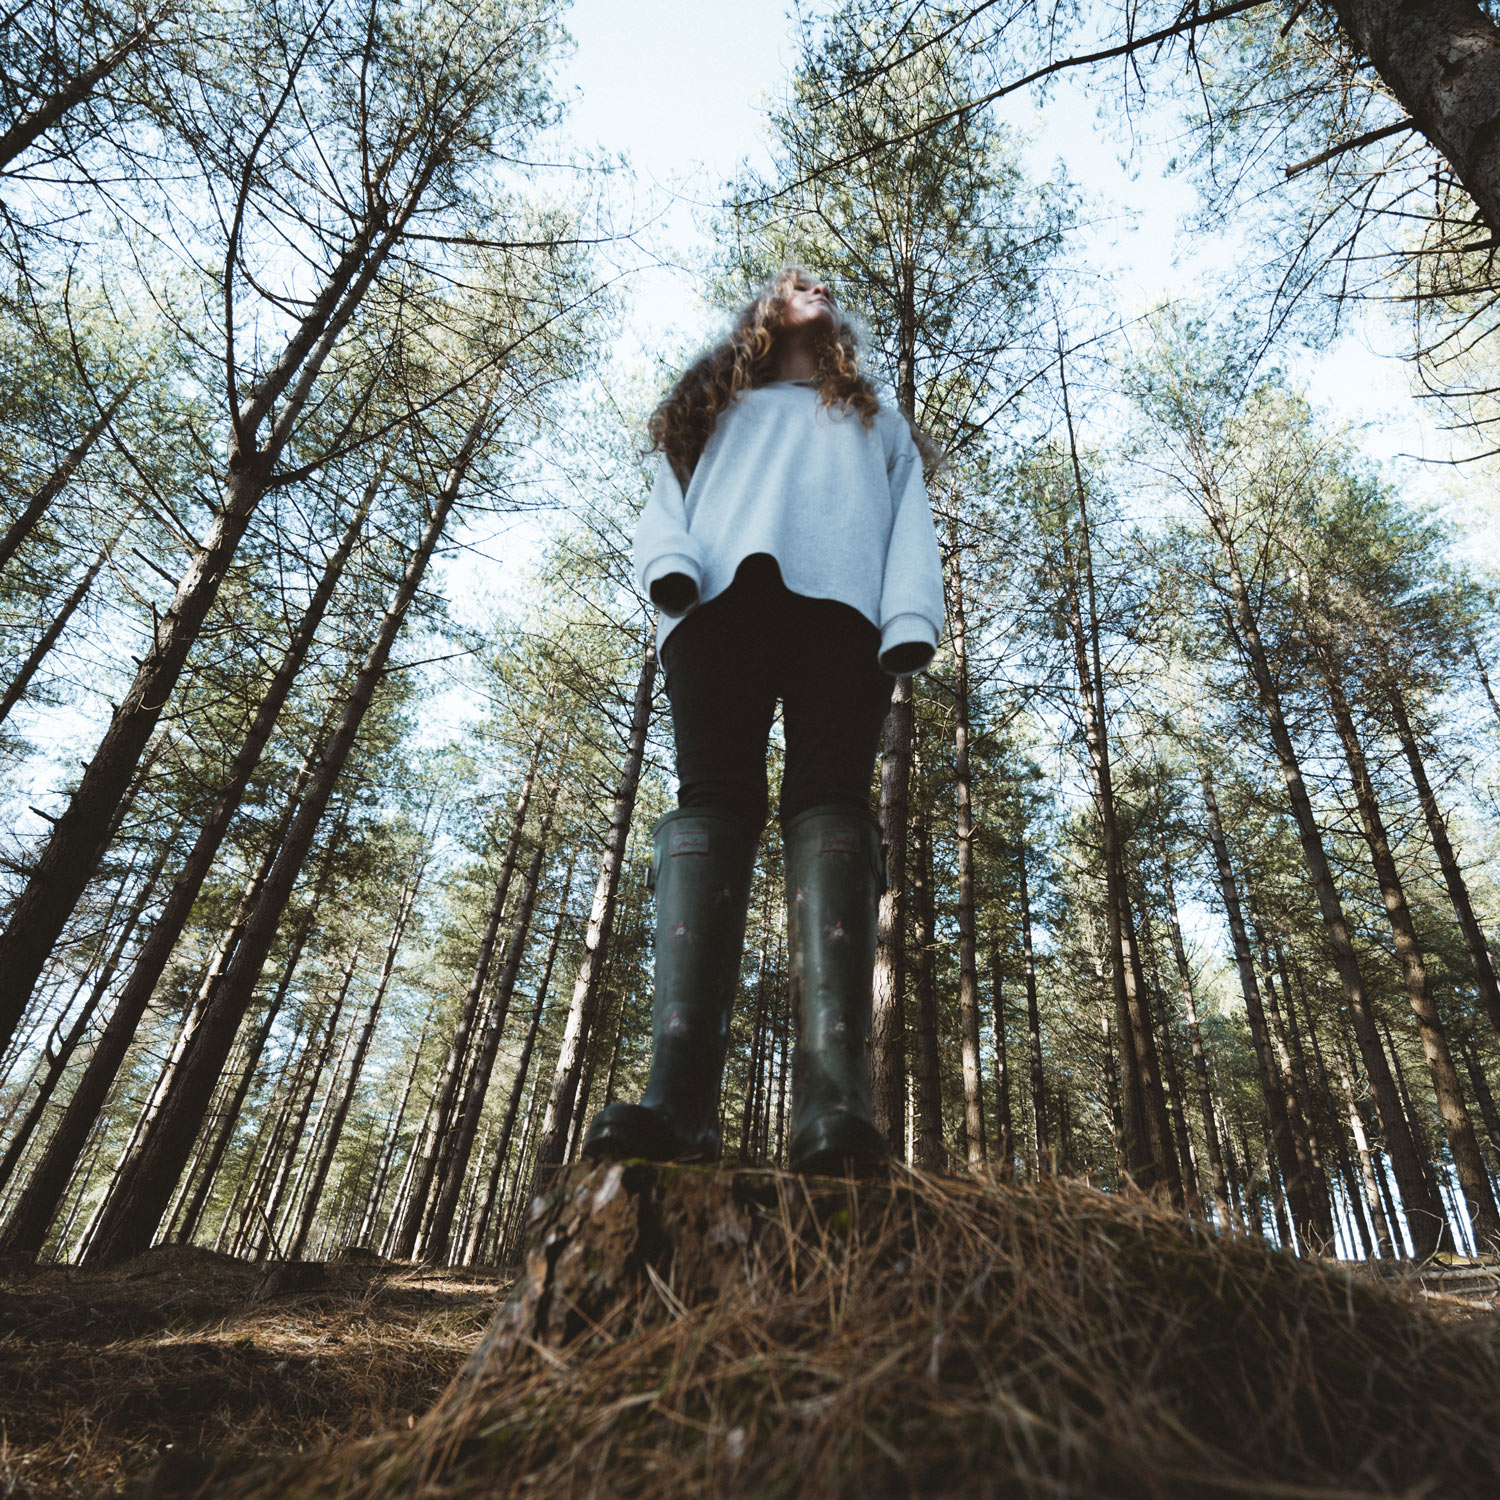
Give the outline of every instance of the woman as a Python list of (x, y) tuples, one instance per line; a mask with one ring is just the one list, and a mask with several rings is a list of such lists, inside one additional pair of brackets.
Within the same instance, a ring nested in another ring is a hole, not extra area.
[(869, 807), (870, 781), (894, 675), (918, 671), (932, 659), (943, 620), (942, 573), (920, 451), (904, 418), (881, 405), (858, 367), (855, 337), (821, 280), (788, 267), (739, 313), (728, 337), (688, 369), (650, 419), (649, 433), (662, 461), (638, 525), (634, 552), (638, 582), (660, 609), (658, 639), (674, 726), (680, 804), (655, 829), (656, 967), (651, 1071), (641, 1104), (609, 1104), (593, 1119), (582, 1149), (592, 1158), (716, 1159), (720, 1089), (755, 851), (767, 811), (766, 746), (777, 700), (783, 703), (786, 753), (779, 811), (784, 843), (793, 1013), (797, 1029), (788, 1161), (800, 1173), (875, 1172), (886, 1162), (886, 1143), (870, 1118), (867, 1059), (877, 904), (883, 877), (880, 831)]

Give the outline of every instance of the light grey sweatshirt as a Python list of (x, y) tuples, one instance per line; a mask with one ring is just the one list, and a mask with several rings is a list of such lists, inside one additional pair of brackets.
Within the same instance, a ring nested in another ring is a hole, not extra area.
[[(882, 408), (869, 429), (851, 409), (822, 406), (811, 382), (777, 382), (746, 391), (721, 414), (684, 494), (665, 454), (639, 520), (635, 540), (636, 579), (645, 593), (671, 574), (685, 575), (697, 592), (688, 610), (727, 590), (744, 558), (764, 552), (776, 559), (787, 588), (803, 596), (837, 600), (853, 607), (880, 629), (880, 665), (891, 671), (890, 653), (900, 646), (905, 670), (919, 670), (931, 660), (945, 616), (941, 561), (918, 450), (901, 415)], [(663, 608), (658, 629), (658, 648), (684, 616)]]

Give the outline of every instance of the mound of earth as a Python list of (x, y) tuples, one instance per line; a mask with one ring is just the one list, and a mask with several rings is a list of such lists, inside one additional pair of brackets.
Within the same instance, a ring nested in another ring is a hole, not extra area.
[(258, 1497), (656, 1496), (881, 1496), (1210, 1497), (1276, 1496), (1312, 1500), (1398, 1495), (1490, 1500), (1500, 1491), (1500, 1363), (1494, 1314), (1425, 1303), (1414, 1289), (1271, 1251), (1259, 1241), (1224, 1237), (1156, 1205), (1068, 1184), (1030, 1188), (905, 1176), (886, 1184), (808, 1183), (773, 1172), (722, 1172), (632, 1164), (573, 1170), (535, 1204), (524, 1272), (464, 1372), (416, 1425), (269, 1468), (227, 1487), (221, 1473), (202, 1492)]

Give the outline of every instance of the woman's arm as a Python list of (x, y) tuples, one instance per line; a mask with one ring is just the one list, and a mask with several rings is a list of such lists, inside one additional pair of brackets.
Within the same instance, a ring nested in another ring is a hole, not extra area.
[(641, 589), (668, 615), (683, 615), (696, 604), (704, 581), (701, 551), (688, 529), (682, 489), (667, 457), (662, 455), (653, 487), (639, 516), (635, 538), (634, 553), (637, 581)]
[(904, 442), (889, 470), (894, 512), (882, 587), (880, 665), (888, 672), (899, 676), (924, 669), (934, 655), (945, 616), (942, 566), (931, 509), (924, 482), (920, 456), (909, 435), (902, 431)]

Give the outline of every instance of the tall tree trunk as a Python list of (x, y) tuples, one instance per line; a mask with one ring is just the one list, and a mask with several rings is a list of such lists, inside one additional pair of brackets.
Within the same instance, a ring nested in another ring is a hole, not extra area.
[[(1424, 1177), (1434, 1201), (1438, 1202), (1443, 1214), (1437, 1248), (1439, 1253), (1454, 1249), (1454, 1221), (1442, 1196), (1438, 1178), (1443, 1169), (1441, 1163), (1435, 1159), (1405, 1077), (1403, 1065), (1388, 1023), (1382, 1019), (1380, 1025), (1386, 1050), (1390, 1059), (1401, 1107), (1419, 1151)], [(1406, 1216), (1409, 1228), (1411, 1224), (1410, 1209), (1406, 1207)]]
[(1113, 785), (1087, 495), (1073, 427), (1062, 347), (1059, 337), (1059, 368), (1078, 513), (1078, 555), (1068, 541), (1069, 518), (1060, 527), (1061, 581), (1077, 680), (1077, 694), (1094, 791), (1107, 893), (1110, 949), (1109, 962), (1119, 1040), (1122, 1135), (1131, 1173), (1142, 1187), (1163, 1186), (1180, 1205), (1183, 1188), (1173, 1145), (1125, 881), (1125, 869)]
[(1312, 1216), (1304, 1170), (1291, 1129), (1280, 1072), (1273, 1057), (1270, 1038), (1239, 895), (1210, 774), (1205, 765), (1200, 772), (1208, 828), (1217, 866), (1218, 878), (1229, 924), (1240, 985), (1255, 1049), (1268, 1116), (1268, 1142), (1273, 1142), (1298, 1232), (1310, 1243), (1316, 1244), (1321, 1237)]
[(1122, 1185), (1130, 1178), (1130, 1168), (1126, 1144), (1120, 1082), (1120, 1069), (1116, 1060), (1116, 1045), (1111, 1029), (1112, 987), (1107, 959), (1100, 946), (1097, 929), (1091, 915), (1086, 915), (1082, 923), (1082, 934), (1088, 949), (1097, 987), (1103, 1070), (1111, 1134), (1117, 1172)]
[(984, 1164), (985, 1147), (974, 892), (974, 840), (969, 753), (970, 713), (965, 604), (961, 552), (954, 527), (950, 525), (950, 545), (947, 558), (949, 634), (954, 660), (954, 789), (956, 809), (957, 905), (959, 964), (959, 1008), (967, 1154), (971, 1171)]
[(1497, 1109), (1493, 1095), (1478, 1059), (1474, 1045), (1468, 1037), (1460, 1034), (1459, 1045), (1492, 1149), (1500, 1159), (1500, 1113)]
[(887, 882), (879, 899), (870, 1050), (872, 1116), (897, 1160), (903, 1158), (906, 1087), (905, 952), (908, 814), (914, 727), (913, 705), (914, 685), (910, 675), (896, 678), (884, 731), (880, 785), (880, 815)]
[(515, 927), (502, 975), (493, 998), (484, 1033), (466, 1084), (466, 1098), (441, 1172), (436, 1180), (434, 1212), (422, 1242), (422, 1259), (442, 1263), (447, 1256), (458, 1195), (473, 1150), (496, 1057), (527, 944), (556, 802), (563, 781), (560, 774), (553, 784), (536, 838), (536, 845), (525, 877)]
[(576, 849), (570, 853), (566, 873), (560, 887), (559, 904), (536, 992), (528, 1028), (518, 1059), (506, 1110), (497, 1139), (487, 1186), (480, 1210), (471, 1228), (462, 1260), (471, 1265), (482, 1258), (494, 1214), (500, 1179), (508, 1156), (537, 1037), (545, 1010), (555, 961), (568, 913), (568, 903), (576, 857)]
[(386, 1130), (377, 1168), (361, 1221), (352, 1243), (362, 1247), (370, 1247), (380, 1215), (385, 1190), (399, 1141), (436, 1005), (435, 998), (428, 1007), (399, 1100), (392, 1113), (394, 1123)]
[(1427, 139), (1441, 152), (1495, 236), (1500, 234), (1500, 54), (1500, 30), (1475, 0), (1423, 0), (1419, 5), (1392, 0), (1330, 0), (1354, 51), (1369, 58), (1387, 87)]
[(87, 594), (120, 537), (134, 516), (133, 510), (121, 524), (60, 606), (0, 698), (0, 724), (4, 723), (10, 712), (23, 697), (36, 673)]
[(915, 1048), (916, 1165), (928, 1171), (941, 1171), (948, 1165), (942, 1113), (942, 1085), (939, 1052), (936, 984), (935, 913), (931, 831), (925, 810), (913, 820), (911, 887), (912, 986), (916, 1009)]
[(1002, 1181), (1010, 1181), (1014, 1174), (1014, 1126), (1010, 1100), (1003, 991), (1003, 978), (999, 945), (995, 944), (991, 949), (992, 1015), (996, 1078), (996, 1128), (998, 1173)]
[[(331, 1107), (339, 1087), (354, 1039), (354, 1027), (345, 1033), (332, 1067), (327, 1069), (327, 1081), (310, 1127), (299, 1131), (302, 1141), (288, 1155), (289, 1162), (296, 1160), (297, 1170), (283, 1201), (269, 1217), (276, 1223), (284, 1236), (292, 1232), (307, 1197), (307, 1187), (326, 1140)], [(351, 979), (360, 950), (357, 944), (345, 974)], [(286, 1258), (292, 1260), (300, 1258), (288, 1239), (283, 1247)], [(340, 1011), (347, 991), (347, 983), (340, 997)]]
[(253, 994), (283, 911), (376, 689), (382, 679), (391, 650), (458, 495), (464, 473), (489, 425), (491, 397), (486, 395), (438, 495), (434, 509), (363, 662), (334, 729), (225, 977), (198, 1031), (194, 1047), (148, 1141), (144, 1142), (131, 1179), (118, 1199), (118, 1205), (96, 1238), (92, 1254), (97, 1260), (124, 1259), (147, 1248), (186, 1159), (239, 1024)]
[(425, 873), (427, 854), (425, 850), (401, 896), (395, 921), (388, 943), (375, 993), (351, 1061), (344, 1089), (327, 1130), (322, 1152), (306, 1193), (302, 1214), (287, 1255), (293, 1260), (300, 1257), (309, 1235), (321, 1192), (334, 1158), (372, 1040), (414, 903)]
[[(310, 398), (319, 372), (406, 226), (443, 155), (434, 151), (395, 208), (375, 203), (274, 363), (232, 415), (233, 438), (222, 486), (222, 499), (203, 542), (197, 548), (164, 615), (154, 619), (151, 644), (100, 743), (36, 859), (0, 941), (0, 1039), (8, 1039), (18, 1024), (48, 957), (106, 850), (106, 830), (177, 682), (257, 506), (274, 479), (276, 467)], [(258, 443), (259, 429), (271, 417), (264, 445)]]
[(1166, 899), (1170, 938), (1188, 1032), (1189, 1041), (1215, 1201), (1223, 1210), (1223, 1228), (1229, 1228), (1229, 1203), (1226, 1174), (1213, 1105), (1212, 1093), (1188, 959), (1182, 933), (1169, 856), (1164, 842), (1161, 853), (1164, 894)]
[(431, 1208), (432, 1186), (445, 1156), (475, 1028), (522, 839), (549, 717), (551, 689), (546, 710), (536, 728), (526, 770), (511, 819), (499, 874), (457, 1026), (447, 1054), (434, 1100), (417, 1147), (405, 1205), (390, 1253), (400, 1259), (413, 1257)]
[(1146, 957), (1159, 1029), (1164, 1082), (1178, 1158), (1183, 1178), (1185, 1207), (1190, 1214), (1201, 1216), (1204, 1208), (1199, 1185), (1195, 1153), (1187, 1122), (1185, 1097), (1177, 1064), (1174, 1021), (1167, 999), (1149, 915), (1148, 894), (1143, 885), (1140, 927), (1141, 946)]
[(740, 1160), (747, 1165), (753, 1161), (753, 1143), (758, 1140), (758, 1125), (764, 1110), (766, 1091), (765, 1062), (768, 1045), (769, 1020), (767, 1002), (769, 989), (768, 962), (772, 929), (771, 916), (771, 882), (767, 879), (763, 884), (755, 1001), (751, 1021), (751, 1046), (747, 1096), (741, 1118), (740, 1141)]
[(1212, 477), (1205, 474), (1199, 478), (1206, 513), (1223, 550), (1237, 624), (1237, 643), (1251, 673), (1297, 827), (1304, 856), (1315, 889), (1331, 953), (1343, 987), (1346, 1004), (1409, 1217), (1418, 1258), (1425, 1258), (1434, 1251), (1445, 1222), (1442, 1206), (1425, 1177), (1419, 1152), (1400, 1104), (1380, 1040), (1344, 910), (1282, 708), (1281, 698), (1260, 633), (1248, 586), (1241, 570), (1236, 544)]
[(1386, 692), (1402, 747), (1423, 809), (1424, 816), (1474, 972), (1478, 994), (1496, 1034), (1500, 1039), (1500, 986), (1482, 927), (1476, 917), (1463, 873), (1448, 835), (1445, 821), (1429, 782), (1417, 738), (1412, 728), (1403, 697), (1393, 679), (1388, 679)]
[(1049, 1137), (1045, 1102), (1046, 1096), (1041, 1040), (1038, 996), (1027, 873), (1025, 830), (1017, 843), (1017, 889), (1020, 905), (1024, 982), (1027, 1012), (1028, 1040), (1027, 1054), (1031, 1103), (1032, 1142), (1038, 1180), (1050, 1175), (1051, 1142)]
[[(280, 1013), (319, 914), (346, 821), (342, 812), (333, 837), (327, 845), (311, 898), (297, 919), (284, 965), (261, 1023), (250, 1043), (233, 1090), (211, 1127), (212, 1144), (205, 1154), (196, 1183), (183, 1208), (180, 1227), (173, 1237), (180, 1243), (191, 1243), (214, 1179), (236, 1131), (238, 1119), (275, 1022)], [(253, 892), (258, 893), (280, 844), (279, 836), (268, 845), (265, 867), (253, 885)], [(296, 809), (306, 777), (302, 777), (288, 801), (288, 815)], [(241, 933), (253, 907), (245, 904), (232, 931)], [(303, 769), (310, 772), (310, 761)]]
[[(79, 1162), (155, 990), (136, 983), (140, 963), (138, 959), (43, 1154), (0, 1235), (0, 1254), (36, 1255), (43, 1244), (48, 1227), (64, 1197), (69, 1180)], [(312, 769), (310, 755), (295, 779), (276, 826), (263, 849), (260, 865), (248, 882), (233, 923), (216, 946), (195, 1004), (204, 999), (218, 972), (218, 960), (244, 925), (299, 803)]]
[(1419, 942), (1351, 710), (1326, 644), (1321, 644), (1319, 652), (1324, 681), (1351, 777), (1362, 828), (1384, 902), (1395, 946), (1450, 1149), (1477, 1239), (1500, 1250), (1500, 1215), (1464, 1099)]
[[(231, 1254), (236, 1249), (247, 1217), (246, 1204), (255, 1201), (255, 1195), (269, 1169), (266, 1163), (272, 1153), (268, 1146), (276, 1137), (281, 1121), (279, 1112), (275, 1109), (276, 1091), (274, 1086), (268, 1096), (252, 1141), (247, 1151), (228, 1203), (222, 1216), (211, 1247), (216, 1254), (228, 1247)], [(299, 1013), (283, 1058), (281, 1072), (283, 1076), (303, 1066), (300, 1049), (306, 1027), (307, 1017)], [(284, 1092), (288, 1098), (293, 1090), (289, 1084)]]
[[(47, 478), (36, 490), (0, 539), (0, 569), (4, 568), (69, 482), (73, 475), (111, 423), (139, 382), (132, 379), (109, 403)], [(0, 137), (0, 167), (4, 162), (5, 140)]]
[(584, 936), (584, 950), (576, 978), (537, 1150), (536, 1173), (539, 1181), (563, 1162), (587, 1045), (597, 1005), (600, 979), (608, 952), (621, 870), (642, 767), (657, 666), (654, 637), (648, 634), (634, 700), (630, 730), (607, 833), (589, 921)]
[[(1278, 998), (1269, 945), (1254, 915), (1253, 900), (1251, 927), (1261, 952), (1263, 989), (1268, 1032), (1285, 1097), (1288, 1120), (1304, 1174), (1310, 1213), (1322, 1246), (1332, 1243), (1333, 1221), (1328, 1181), (1322, 1158), (1320, 1142), (1312, 1119), (1312, 1101), (1300, 1048), (1294, 1052), (1288, 1041), (1288, 1030)], [(1291, 1013), (1291, 994), (1283, 988), (1288, 1018)]]
[(117, 930), (111, 950), (97, 973), (93, 987), (66, 1034), (54, 1050), (51, 1037), (43, 1050), (47, 1065), (45, 1074), (37, 1084), (37, 1094), (8, 1143), (0, 1164), (0, 1189), (8, 1183), (48, 1105), (56, 1087), (110, 986), (122, 955), (150, 901), (181, 826), (180, 817), (161, 843), (155, 860), (140, 884), (131, 907)]
[[(160, 981), (249, 784), (363, 526), (387, 465), (382, 464), (327, 564), (305, 612), (257, 708), (252, 724), (179, 872), (162, 911), (138, 954), (75, 1100), (77, 1117), (61, 1128), (48, 1152), (57, 1152), (58, 1160), (48, 1165), (48, 1180), (56, 1183), (51, 1203), (39, 1188), (31, 1214), (52, 1216), (94, 1114), (101, 1106)], [(275, 836), (269, 841), (259, 881), (252, 882), (248, 896), (253, 902), (313, 769), (310, 759), (298, 773)], [(246, 905), (228, 934), (236, 939), (250, 910)], [(233, 943), (221, 946), (221, 961), (228, 962)], [(45, 1224), (23, 1236), (39, 1240)]]
[(1468, 644), (1475, 661), (1478, 677), (1497, 721), (1500, 721), (1500, 701), (1497, 697), (1493, 688), (1477, 643), (1473, 638), (1469, 636)]
[[(267, 1247), (275, 1249), (277, 1259), (291, 1259), (291, 1255), (275, 1236), (274, 1229), (285, 1193), (302, 1147), (306, 1123), (318, 1090), (318, 1083), (331, 1058), (344, 1003), (353, 975), (359, 951), (356, 946), (347, 962), (338, 992), (326, 1018), (323, 1039), (285, 1138), (268, 1197), (263, 1204), (257, 1204), (262, 1227), (252, 1238), (257, 1247), (255, 1259), (263, 1259)], [(311, 1057), (313, 1050), (310, 1045), (306, 1054)]]
[(123, 62), (146, 42), (159, 27), (170, 7), (162, 3), (155, 11), (87, 66), (65, 80), (39, 104), (24, 115), (0, 138), (0, 171), (57, 124), (72, 110), (89, 98), (100, 83), (118, 69)]

